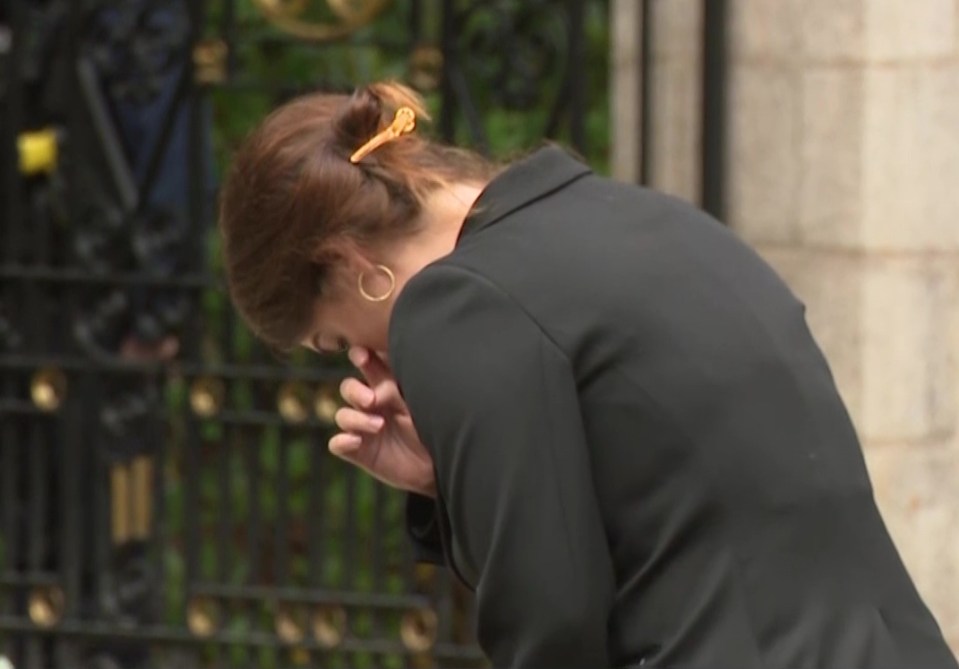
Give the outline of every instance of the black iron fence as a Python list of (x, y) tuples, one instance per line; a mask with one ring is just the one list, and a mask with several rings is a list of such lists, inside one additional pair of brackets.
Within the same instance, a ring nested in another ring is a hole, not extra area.
[(600, 161), (605, 153), (605, 80), (589, 74), (605, 72), (606, 5), (600, 0), (433, 0), (0, 0), (0, 659), (20, 669), (228, 666), (417, 667), (483, 665), (473, 638), (471, 599), (442, 571), (412, 564), (403, 530), (403, 498), (335, 460), (325, 450), (344, 366), (303, 358), (281, 365), (236, 321), (220, 284), (212, 205), (218, 170), (239, 137), (271, 106), (306, 89), (349, 90), (358, 82), (393, 75), (423, 90), (436, 110), (439, 134), (500, 154), (530, 145), (543, 135), (560, 137)]

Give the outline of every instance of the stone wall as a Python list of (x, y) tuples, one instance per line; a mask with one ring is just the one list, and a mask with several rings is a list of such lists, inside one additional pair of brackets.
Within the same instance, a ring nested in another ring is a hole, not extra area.
[[(959, 653), (959, 0), (730, 0), (728, 222), (778, 269), (808, 306), (809, 323), (825, 351), (861, 436), (880, 508), (910, 572), (954, 649)], [(696, 69), (698, 56), (685, 46), (695, 45), (702, 0), (652, 0), (660, 42), (685, 45), (653, 54), (655, 141), (652, 184), (696, 201), (698, 124), (689, 121), (700, 109), (687, 73)]]

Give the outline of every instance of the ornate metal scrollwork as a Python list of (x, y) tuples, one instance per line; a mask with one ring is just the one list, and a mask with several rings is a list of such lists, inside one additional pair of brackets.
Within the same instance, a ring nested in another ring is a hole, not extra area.
[(335, 22), (319, 21), (306, 16), (311, 0), (254, 0), (254, 3), (268, 20), (282, 30), (301, 39), (320, 42), (330, 41), (347, 36), (369, 24), (390, 4), (393, 0), (326, 0), (326, 5), (336, 18)]
[(135, 0), (128, 2), (107, 4), (92, 16), (87, 49), (113, 99), (141, 104), (151, 101), (163, 91), (164, 81), (178, 66), (189, 39), (189, 26), (185, 5), (179, 0), (154, 1)]
[(549, 0), (525, 0), (521, 2), (496, 2), (476, 2), (461, 17), (461, 33), (457, 41), (464, 54), (469, 54), (469, 58), (461, 58), (461, 64), (471, 80), (484, 82), (484, 88), (498, 105), (511, 109), (528, 109), (538, 105), (549, 88), (544, 85), (563, 65), (568, 28), (564, 20), (562, 4)]
[(4, 313), (2, 302), (0, 302), (0, 350), (14, 350), (20, 348), (23, 343), (23, 338), (15, 324)]

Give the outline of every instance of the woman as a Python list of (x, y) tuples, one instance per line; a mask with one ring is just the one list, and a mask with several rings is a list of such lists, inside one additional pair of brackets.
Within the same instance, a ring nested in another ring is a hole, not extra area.
[(254, 331), (272, 346), (333, 350), (346, 346), (366, 381), (346, 380), (331, 451), (391, 485), (410, 491), (409, 524), (422, 556), (442, 560), (478, 595), (478, 640), (495, 667), (877, 668), (956, 669), (956, 663), (902, 564), (878, 514), (856, 436), (826, 363), (804, 323), (804, 309), (772, 270), (725, 228), (686, 204), (644, 189), (603, 179), (557, 148), (547, 147), (506, 168), (495, 168), (474, 155), (429, 141), (413, 129), (424, 110), (414, 93), (396, 84), (376, 84), (347, 96), (315, 95), (294, 101), (268, 117), (239, 151), (222, 195), (221, 226), (231, 297)]

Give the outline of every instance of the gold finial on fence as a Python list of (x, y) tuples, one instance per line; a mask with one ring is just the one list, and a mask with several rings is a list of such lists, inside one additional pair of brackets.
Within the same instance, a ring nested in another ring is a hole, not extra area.
[(330, 649), (337, 647), (341, 643), (346, 631), (347, 623), (347, 615), (345, 610), (338, 606), (324, 605), (315, 611), (313, 617), (313, 634), (316, 640), (323, 648)]
[(307, 0), (253, 0), (255, 4), (269, 21), (285, 32), (301, 39), (319, 42), (329, 41), (345, 37), (373, 22), (380, 13), (390, 4), (393, 0), (326, 0), (326, 5), (335, 17), (335, 21), (318, 20), (305, 16), (311, 3)]
[(32, 590), (28, 597), (28, 614), (30, 619), (36, 626), (46, 629), (54, 627), (62, 618), (65, 608), (65, 596), (63, 590), (56, 586), (40, 586)]
[(400, 628), (401, 638), (405, 647), (414, 653), (422, 653), (432, 648), (436, 641), (438, 622), (435, 612), (429, 609), (415, 609), (406, 613), (403, 617)]
[(190, 406), (195, 414), (204, 418), (210, 418), (219, 412), (223, 405), (225, 394), (225, 386), (221, 380), (210, 377), (199, 377), (190, 385), (189, 398)]
[(31, 379), (30, 392), (33, 403), (40, 410), (48, 413), (56, 411), (60, 407), (66, 396), (67, 388), (67, 381), (63, 372), (55, 368), (44, 368), (37, 371)]

